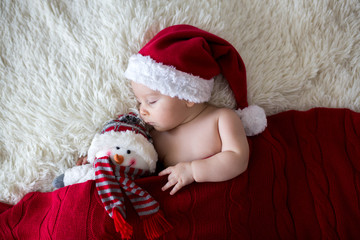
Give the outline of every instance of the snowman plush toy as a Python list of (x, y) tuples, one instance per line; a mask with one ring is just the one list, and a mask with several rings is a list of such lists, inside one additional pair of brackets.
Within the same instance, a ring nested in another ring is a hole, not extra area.
[(145, 123), (134, 113), (128, 113), (108, 122), (104, 127), (101, 132), (95, 135), (88, 151), (88, 160), (89, 164), (78, 166), (68, 169), (61, 175), (54, 179), (53, 186), (58, 188), (95, 179), (96, 188), (105, 209), (109, 216), (114, 219), (115, 229), (126, 239), (131, 238), (132, 234), (132, 226), (125, 221), (126, 213), (124, 197), (128, 197), (133, 206), (143, 223), (144, 231), (148, 239), (153, 239), (157, 238), (166, 232), (172, 229), (171, 224), (165, 219), (158, 202), (145, 190), (138, 186), (134, 180), (140, 177), (148, 175), (155, 172), (156, 164), (158, 157), (153, 145), (151, 137), (145, 127)]

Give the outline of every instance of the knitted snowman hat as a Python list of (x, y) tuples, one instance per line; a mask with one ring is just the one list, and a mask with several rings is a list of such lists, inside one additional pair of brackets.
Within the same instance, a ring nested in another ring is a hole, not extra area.
[(144, 85), (153, 90), (159, 91), (162, 94), (196, 103), (206, 102), (210, 99), (214, 83), (214, 77), (221, 73), (226, 79), (234, 94), (238, 108), (237, 112), (241, 118), (246, 132), (248, 136), (256, 135), (264, 130), (267, 124), (266, 117), (264, 110), (257, 106), (248, 106), (247, 99), (247, 94), (246, 73), (245, 66), (237, 50), (229, 43), (225, 40), (217, 36), (192, 26), (188, 25), (174, 25), (161, 31), (140, 50), (138, 54), (131, 56), (125, 73), (125, 77), (133, 81)]
[(130, 113), (121, 115), (116, 119), (109, 121), (104, 127), (101, 132), (96, 134), (92, 141), (91, 145), (88, 151), (88, 161), (93, 164), (96, 157), (97, 158), (105, 156), (109, 148), (118, 146), (135, 152), (145, 160), (149, 167), (148, 169), (151, 173), (155, 171), (158, 156), (152, 143), (152, 140), (145, 128), (145, 123), (134, 113)]

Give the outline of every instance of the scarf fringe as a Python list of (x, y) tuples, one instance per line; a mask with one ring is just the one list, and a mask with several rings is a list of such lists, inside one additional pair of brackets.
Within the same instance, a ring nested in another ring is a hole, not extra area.
[(171, 224), (165, 219), (163, 212), (160, 209), (158, 212), (147, 217), (143, 219), (143, 225), (145, 234), (148, 239), (154, 239), (158, 238), (163, 234), (169, 231), (173, 228)]
[[(120, 233), (123, 239), (131, 239), (133, 232), (133, 228), (124, 218), (121, 212), (125, 213), (126, 207), (125, 209), (124, 195), (129, 197), (131, 203), (137, 206), (135, 209), (139, 216), (141, 212), (140, 218), (143, 222), (144, 233), (148, 239), (154, 239), (159, 237), (166, 232), (172, 229), (172, 225), (166, 220), (163, 213), (159, 208), (159, 203), (147, 192), (137, 185), (133, 180), (143, 175), (144, 171), (138, 171), (138, 169), (122, 166), (118, 169), (111, 163), (111, 159), (107, 156), (95, 159), (95, 179), (97, 184), (96, 188), (104, 206), (109, 215), (113, 218), (116, 231)], [(108, 196), (113, 196), (113, 200), (107, 200)], [(134, 196), (138, 201), (133, 202)], [(117, 182), (113, 182), (115, 178)], [(126, 185), (126, 189), (122, 187)]]
[(121, 214), (121, 213), (114, 209), (113, 213), (113, 217), (115, 225), (116, 231), (121, 233), (123, 239), (130, 239), (132, 235), (133, 231), (133, 229), (131, 225), (127, 223)]

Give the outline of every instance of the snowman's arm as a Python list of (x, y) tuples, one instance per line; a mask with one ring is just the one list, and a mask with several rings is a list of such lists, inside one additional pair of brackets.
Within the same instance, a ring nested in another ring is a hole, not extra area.
[(86, 165), (75, 166), (71, 168), (66, 170), (64, 174), (64, 184), (65, 186), (72, 185), (72, 184), (85, 182), (89, 180), (94, 180), (95, 178), (95, 170), (92, 165), (93, 164), (84, 164)]

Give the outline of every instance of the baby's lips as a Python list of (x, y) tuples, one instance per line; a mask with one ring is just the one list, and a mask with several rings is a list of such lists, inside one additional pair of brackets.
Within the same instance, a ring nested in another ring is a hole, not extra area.
[(124, 157), (121, 155), (115, 154), (114, 157), (114, 161), (119, 164), (122, 164), (124, 160)]

